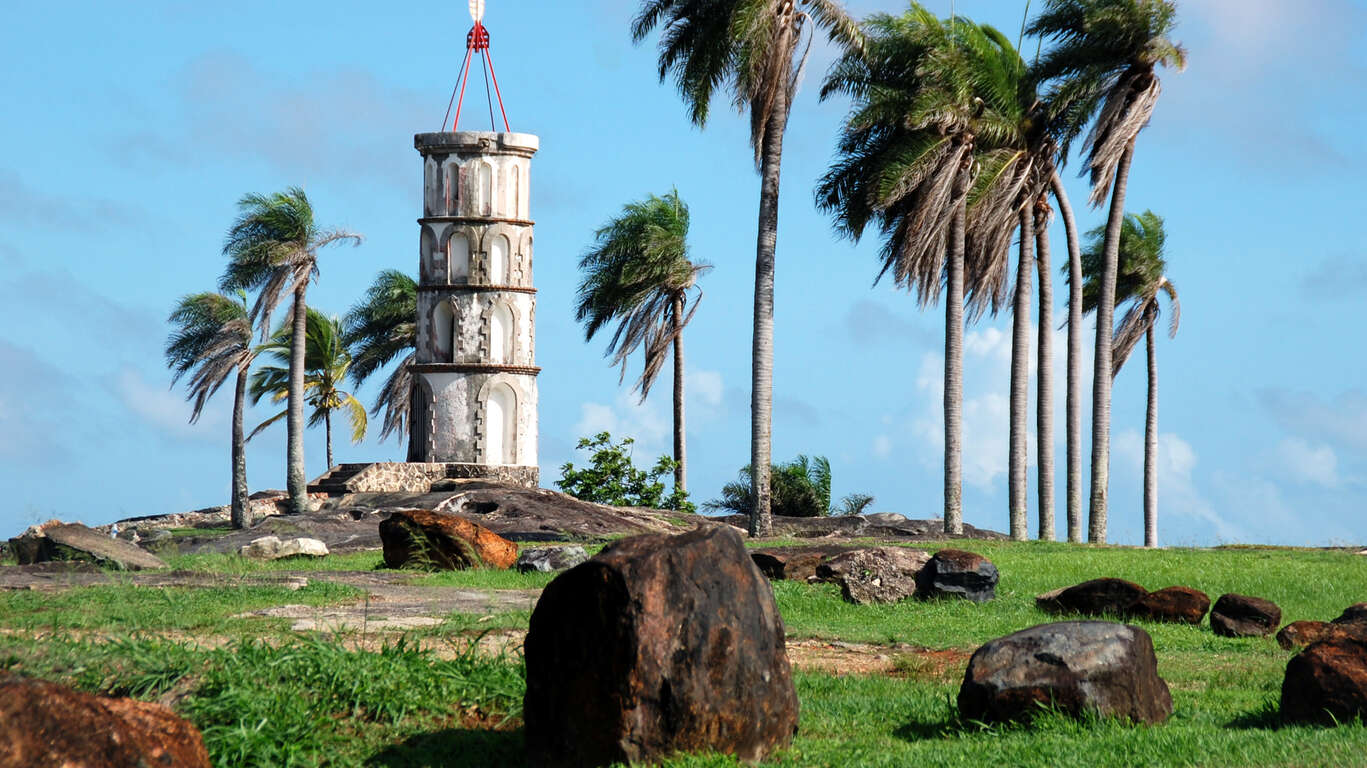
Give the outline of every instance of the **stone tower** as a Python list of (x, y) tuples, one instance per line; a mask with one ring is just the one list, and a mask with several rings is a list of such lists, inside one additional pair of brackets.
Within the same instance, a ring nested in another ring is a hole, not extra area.
[(461, 131), (416, 134), (414, 143), (424, 162), (423, 216), (420, 220), (420, 251), (416, 358), (411, 416), (410, 462), (445, 463), (447, 477), (483, 477), (530, 486), (538, 485), (538, 402), (535, 357), (535, 294), (532, 278), (533, 223), (529, 214), (529, 174), (531, 158), (540, 145), (537, 137), (529, 134)]

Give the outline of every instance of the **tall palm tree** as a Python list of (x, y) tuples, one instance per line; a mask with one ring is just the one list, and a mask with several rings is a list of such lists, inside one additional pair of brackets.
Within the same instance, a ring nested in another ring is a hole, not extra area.
[(768, 535), (772, 526), (770, 503), (773, 339), (773, 297), (782, 142), (793, 100), (807, 56), (802, 43), (803, 29), (813, 26), (824, 29), (832, 40), (857, 45), (859, 30), (836, 0), (643, 0), (632, 27), (633, 40), (639, 43), (657, 27), (662, 27), (658, 73), (662, 82), (672, 73), (694, 123), (701, 127), (706, 123), (714, 91), (721, 87), (731, 91), (733, 107), (750, 116), (750, 138), (761, 180), (757, 238), (752, 356), (751, 461), (755, 502), (749, 527), (752, 535)]
[[(1056, 169), (1050, 176), (1050, 188), (1059, 210), (1064, 226), (1069, 258), (1067, 269), (1069, 292), (1069, 302), (1066, 363), (1066, 498), (1067, 540), (1072, 543), (1083, 542), (1081, 503), (1082, 490), (1081, 469), (1081, 374), (1083, 305), (1081, 291), (1075, 287), (1083, 284), (1080, 240), (1076, 222), (1068, 196)], [(1048, 324), (1041, 317), (1041, 334)], [(1047, 264), (1042, 264), (1042, 269), (1047, 269)]]
[(702, 294), (697, 289), (690, 302), (690, 292), (696, 289), (698, 276), (711, 269), (710, 265), (689, 261), (687, 243), (689, 212), (675, 190), (661, 197), (653, 196), (627, 204), (620, 214), (595, 232), (596, 242), (582, 257), (579, 265), (583, 275), (579, 288), (575, 319), (585, 324), (586, 340), (590, 340), (606, 325), (616, 320), (618, 324), (606, 350), (625, 378), (627, 359), (640, 348), (644, 357), (643, 370), (635, 385), (644, 402), (672, 347), (673, 355), (673, 396), (675, 491), (686, 491), (686, 460), (684, 390), (683, 331), (692, 318)]
[[(380, 272), (362, 300), (348, 312), (344, 320), (344, 345), (355, 353), (349, 373), (353, 383), (357, 388), (369, 377), (397, 358), (402, 358), (382, 387), (371, 410), (373, 416), (383, 415), (381, 441), (392, 434), (402, 436), (407, 432), (413, 382), (411, 368), (415, 361), (417, 301), (417, 284), (413, 277), (398, 270), (385, 270)], [(409, 461), (414, 460), (410, 434)]]
[[(308, 422), (309, 427), (322, 423), (325, 427), (327, 464), (330, 469), (334, 465), (331, 415), (334, 410), (345, 409), (352, 429), (352, 442), (357, 443), (364, 439), (368, 425), (365, 408), (355, 396), (340, 388), (347, 377), (352, 364), (352, 357), (345, 344), (340, 320), (309, 308), (307, 316), (304, 352), (305, 369), (304, 386), (305, 401), (312, 409)], [(290, 362), (293, 358), (294, 337), (292, 327), (282, 325), (260, 350), (276, 359), (277, 365), (261, 365), (251, 378), (250, 389), (253, 405), (268, 395), (273, 404), (287, 400), (290, 394)], [(247, 438), (252, 438), (269, 426), (288, 415), (288, 408), (259, 424)]]
[(264, 340), (269, 331), (272, 313), (286, 296), (292, 297), (292, 356), (289, 360), (287, 422), (287, 485), (292, 513), (303, 514), (308, 508), (303, 446), (304, 355), (307, 311), (306, 294), (309, 282), (318, 276), (317, 252), (327, 245), (346, 240), (359, 244), (362, 236), (346, 231), (320, 228), (315, 222), (313, 207), (301, 187), (292, 188), (268, 195), (247, 194), (238, 201), (239, 215), (226, 236), (223, 252), (230, 261), (220, 282), (223, 290), (258, 290), (258, 295), (249, 315)]
[(248, 523), (246, 505), (248, 497), (243, 428), (244, 407), (248, 372), (257, 352), (251, 343), (253, 331), (249, 318), (246, 295), (239, 291), (233, 296), (210, 292), (187, 295), (181, 298), (169, 318), (174, 327), (168, 339), (165, 353), (168, 366), (174, 371), (172, 386), (188, 373), (188, 398), (193, 404), (190, 423), (198, 421), (207, 402), (232, 373), (237, 373), (233, 408), (231, 446), (232, 480), (230, 517), (233, 528), (244, 528)]
[[(1115, 332), (1112, 376), (1117, 374), (1141, 337), (1146, 339), (1148, 384), (1147, 394), (1144, 463), (1144, 534), (1146, 547), (1157, 547), (1157, 371), (1154, 328), (1160, 315), (1159, 293), (1166, 294), (1170, 305), (1169, 336), (1174, 338), (1180, 322), (1180, 303), (1175, 285), (1167, 278), (1164, 254), (1166, 241), (1163, 219), (1147, 209), (1144, 213), (1127, 215), (1122, 223), (1116, 293), (1117, 304), (1130, 303)], [(1099, 228), (1088, 233), (1091, 241), (1084, 257), (1084, 300), (1089, 311), (1095, 309), (1101, 294), (1100, 279), (1104, 254), (1104, 230)]]
[(1089, 122), (1093, 126), (1084, 146), (1092, 184), (1091, 205), (1099, 206), (1111, 195), (1103, 252), (1104, 259), (1099, 291), (1093, 384), (1093, 428), (1089, 540), (1098, 543), (1106, 541), (1113, 322), (1119, 242), (1128, 179), (1138, 133), (1149, 122), (1162, 87), (1155, 71), (1159, 64), (1184, 69), (1187, 51), (1169, 39), (1176, 22), (1176, 10), (1172, 0), (1046, 0), (1044, 11), (1030, 24), (1030, 33), (1053, 39), (1056, 45), (1043, 56), (1035, 70), (1040, 81), (1053, 83), (1050, 95), (1052, 117), (1062, 139), (1063, 155)]

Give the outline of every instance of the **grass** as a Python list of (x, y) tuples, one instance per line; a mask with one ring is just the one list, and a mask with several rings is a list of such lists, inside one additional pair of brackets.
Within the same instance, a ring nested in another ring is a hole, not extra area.
[(369, 571), (382, 567), (383, 559), (378, 551), (362, 551), (358, 552), (331, 554), (322, 558), (286, 558), (278, 560), (258, 560), (233, 554), (210, 553), (206, 554), (163, 554), (159, 555), (172, 569), (234, 575), (247, 575), (259, 573), (275, 573), (285, 571)]
[[(378, 653), (347, 650), (333, 638), (243, 641), (215, 650), (145, 638), (103, 643), (0, 635), (0, 666), (70, 682), (85, 689), (174, 700), (176, 709), (204, 729), (215, 765), (474, 766), (521, 764), (520, 702), (523, 689), (521, 659), (458, 653), (449, 663), (401, 642)], [(1045, 715), (1029, 726), (987, 728), (958, 720), (954, 701), (963, 667), (946, 670), (913, 654), (894, 655), (894, 675), (839, 675), (801, 672), (794, 676), (802, 706), (800, 731), (792, 747), (765, 764), (775, 766), (1015, 765), (1030, 766), (1318, 766), (1367, 765), (1367, 727), (1279, 727), (1276, 703), (1288, 654), (1268, 638), (1216, 638), (1207, 627), (1140, 623), (1153, 637), (1161, 673), (1172, 689), (1175, 711), (1169, 722), (1153, 727)], [(1002, 574), (997, 600), (980, 606), (961, 601), (908, 602), (890, 606), (853, 606), (842, 601), (835, 586), (776, 583), (774, 592), (790, 636), (885, 644), (902, 643), (967, 653), (986, 640), (1053, 619), (1034, 607), (1035, 594), (1100, 576), (1127, 578), (1152, 589), (1181, 583), (1217, 596), (1230, 591), (1270, 598), (1283, 608), (1283, 621), (1335, 618), (1347, 605), (1367, 599), (1367, 561), (1342, 551), (1247, 548), (1145, 550), (1039, 543), (958, 541), (924, 548), (970, 548), (994, 560)], [(352, 596), (316, 581), (295, 593), (272, 587), (178, 591), (114, 586), (52, 594), (0, 592), (0, 627), (38, 630), (87, 627), (134, 630), (171, 626), (193, 635), (248, 631), (227, 616), (269, 604), (340, 601)], [(551, 575), (477, 571), (414, 575), (414, 584), (449, 587), (523, 589), (545, 586)], [(482, 630), (526, 627), (527, 611), (486, 615), (455, 615), (420, 636), (449, 635), (457, 647)], [(285, 569), (231, 556), (184, 556), (172, 564), (226, 574)], [(664, 761), (671, 768), (739, 765), (726, 755), (690, 755)], [(374, 552), (341, 556), (339, 570), (368, 570), (380, 561)]]

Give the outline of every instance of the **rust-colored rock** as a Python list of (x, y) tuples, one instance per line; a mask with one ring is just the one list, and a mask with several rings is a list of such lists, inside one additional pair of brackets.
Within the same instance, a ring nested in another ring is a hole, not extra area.
[(1333, 620), (1332, 623), (1338, 625), (1359, 624), (1367, 626), (1367, 603), (1358, 603), (1349, 607), (1338, 617)]
[(750, 550), (751, 558), (763, 574), (771, 580), (807, 581), (815, 577), (818, 566), (835, 556), (855, 548), (848, 545), (819, 545), (807, 547), (798, 546), (784, 547), (774, 547)]
[(161, 705), (134, 700), (93, 696), (58, 684), (0, 673), (0, 766), (21, 766), (28, 768), (96, 767), (101, 768), (154, 768), (161, 766), (180, 768), (209, 768), (210, 762), (200, 732), (191, 724)]
[(895, 603), (917, 594), (918, 576), (932, 556), (925, 550), (892, 546), (857, 549), (832, 557), (815, 568), (817, 578), (839, 584), (845, 600), (857, 604)]
[(1131, 605), (1128, 611), (1130, 616), (1156, 621), (1193, 624), (1200, 624), (1210, 607), (1211, 601), (1205, 593), (1190, 587), (1180, 586), (1171, 586), (1145, 594)]
[(1284, 720), (1298, 722), (1314, 722), (1332, 725), (1350, 722), (1358, 718), (1367, 718), (1367, 638), (1339, 637), (1314, 643), (1289, 660), (1281, 693), (1281, 714)]
[(719, 751), (753, 762), (788, 744), (797, 727), (798, 703), (787, 657), (783, 624), (770, 586), (746, 552), (738, 533), (725, 526), (702, 526), (678, 536), (646, 535), (617, 541), (590, 560), (560, 575), (545, 588), (533, 612), (524, 646), (527, 687), (524, 702), (525, 737), (528, 763), (535, 766), (601, 766), (616, 762), (651, 763), (672, 752)]
[(1145, 588), (1132, 582), (1116, 578), (1099, 578), (1037, 596), (1036, 605), (1046, 612), (1060, 614), (1079, 614), (1089, 616), (1127, 616), (1130, 608), (1148, 593)]
[(1210, 617), (1211, 627), (1215, 634), (1227, 637), (1246, 637), (1270, 635), (1277, 631), (1281, 621), (1281, 609), (1274, 603), (1265, 599), (1229, 593), (1221, 596), (1211, 610)]
[(474, 567), (508, 569), (516, 562), (518, 555), (516, 544), (475, 523), (460, 517), (423, 510), (404, 510), (394, 512), (379, 524), (385, 564), (391, 568), (419, 565), (443, 570), (461, 570)]
[(924, 599), (955, 597), (977, 602), (984, 602), (994, 599), (999, 576), (996, 566), (986, 558), (976, 553), (946, 548), (935, 553), (916, 576), (918, 596)]

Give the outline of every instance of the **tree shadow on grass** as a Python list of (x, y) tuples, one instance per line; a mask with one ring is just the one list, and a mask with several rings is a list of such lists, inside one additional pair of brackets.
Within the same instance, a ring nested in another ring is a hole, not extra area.
[(1284, 725), (1280, 712), (1279, 703), (1275, 700), (1269, 700), (1257, 709), (1241, 713), (1226, 724), (1227, 728), (1237, 730), (1277, 730)]
[(369, 768), (488, 768), (494, 766), (516, 766), (525, 763), (523, 729), (509, 731), (471, 730), (453, 728), (415, 735), (398, 744), (393, 745), (371, 756), (364, 764)]

